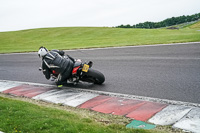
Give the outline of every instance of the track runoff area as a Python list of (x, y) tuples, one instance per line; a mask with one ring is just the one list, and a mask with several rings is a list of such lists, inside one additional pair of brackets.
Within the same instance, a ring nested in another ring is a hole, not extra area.
[(156, 125), (170, 125), (174, 128), (182, 129), (186, 131), (194, 132), (198, 133), (200, 130), (200, 104), (192, 103), (162, 99), (146, 97), (131, 95), (125, 95), (116, 93), (112, 93), (106, 92), (81, 89), (65, 87), (59, 88), (53, 85), (41, 84), (25, 82), (12, 81), (4, 80), (0, 80), (0, 93), (8, 94), (16, 96), (21, 97), (21, 96), (37, 100), (74, 107), (88, 109), (99, 112), (108, 114), (119, 115), (127, 117), (134, 120), (125, 127), (130, 128), (152, 129), (156, 127)]

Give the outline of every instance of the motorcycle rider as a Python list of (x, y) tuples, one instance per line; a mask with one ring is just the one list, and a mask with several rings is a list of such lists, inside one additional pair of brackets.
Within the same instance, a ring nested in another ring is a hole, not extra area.
[(38, 54), (41, 59), (42, 57), (42, 64), (43, 74), (45, 75), (46, 79), (50, 79), (52, 72), (55, 71), (57, 73), (59, 73), (57, 80), (56, 78), (56, 83), (58, 86), (64, 84), (62, 83), (66, 83), (68, 78), (69, 78), (72, 72), (75, 61), (76, 60), (68, 55), (64, 57), (64, 51), (54, 50), (48, 51), (48, 49), (42, 46), (39, 49)]

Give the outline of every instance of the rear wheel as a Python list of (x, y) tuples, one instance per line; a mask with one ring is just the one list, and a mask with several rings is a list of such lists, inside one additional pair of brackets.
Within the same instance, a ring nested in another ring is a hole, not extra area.
[(96, 84), (102, 84), (105, 80), (105, 79), (104, 75), (100, 72), (91, 68), (90, 67), (87, 73), (84, 73), (84, 74), (81, 80), (84, 81)]

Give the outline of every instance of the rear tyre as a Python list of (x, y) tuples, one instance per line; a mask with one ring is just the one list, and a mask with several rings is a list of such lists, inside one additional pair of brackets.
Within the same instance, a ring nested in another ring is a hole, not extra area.
[(105, 80), (105, 79), (104, 75), (100, 72), (91, 68), (89, 68), (88, 72), (84, 74), (83, 79), (82, 77), (82, 81), (91, 82), (89, 83), (99, 84), (99, 85), (103, 83)]

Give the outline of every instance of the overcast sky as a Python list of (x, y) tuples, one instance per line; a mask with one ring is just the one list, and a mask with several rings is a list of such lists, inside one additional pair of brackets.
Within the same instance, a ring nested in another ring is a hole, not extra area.
[(60, 27), (83, 26), (96, 26), (100, 27), (104, 26), (108, 27), (117, 26), (123, 24), (128, 24), (133, 25), (141, 22), (150, 21), (156, 22), (161, 21), (167, 18), (185, 15), (191, 15), (196, 13), (200, 13), (200, 0), (0, 0), (0, 31), (7, 31), (27, 29), (47, 27)]

